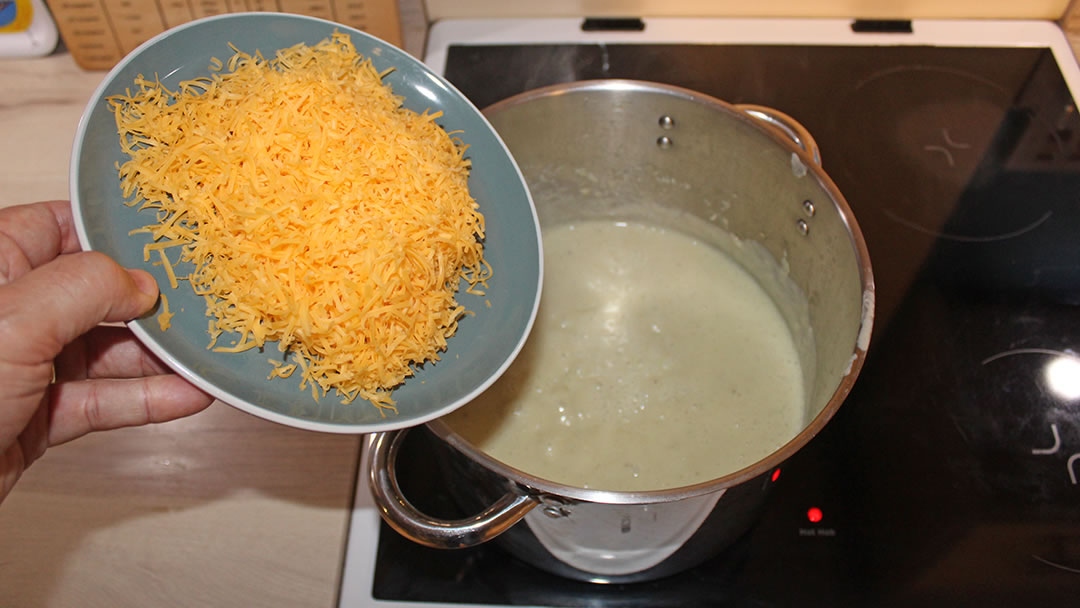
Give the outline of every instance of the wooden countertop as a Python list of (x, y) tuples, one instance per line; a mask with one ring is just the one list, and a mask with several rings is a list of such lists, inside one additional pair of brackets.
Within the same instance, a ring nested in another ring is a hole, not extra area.
[[(53, 449), (31, 468), (0, 509), (0, 604), (7, 606), (256, 606), (323, 607), (335, 605), (361, 439), (294, 430), (259, 419), (216, 403), (204, 413), (168, 424), (96, 434)], [(82, 108), (104, 74), (79, 70), (67, 53), (40, 59), (0, 61), (0, 206), (51, 198), (67, 198), (69, 148)], [(1080, 53), (1080, 32), (1070, 37), (1074, 51)]]
[[(95, 434), (51, 450), (29, 470), (0, 508), (0, 606), (253, 606), (326, 607), (335, 605), (359, 455), (360, 438), (302, 431), (267, 422), (217, 402), (200, 415), (167, 424)], [(72, 140), (83, 108), (105, 73), (81, 71), (66, 52), (41, 59), (0, 61), (0, 207), (42, 199), (68, 199), (68, 165)]]

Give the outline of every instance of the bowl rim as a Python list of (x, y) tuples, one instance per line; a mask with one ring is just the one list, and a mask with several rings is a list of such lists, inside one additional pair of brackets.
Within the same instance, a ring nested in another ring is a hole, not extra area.
[[(299, 14), (268, 11), (245, 11), (214, 15), (189, 21), (161, 32), (137, 46), (108, 71), (90, 96), (78, 122), (72, 146), (68, 172), (69, 196), (75, 231), (82, 250), (93, 251), (79, 197), (79, 172), (85, 139), (93, 110), (122, 71), (154, 45), (182, 31), (225, 20), (280, 19), (314, 22), (395, 50), (422, 71), (436, 80), (471, 109), (497, 143), (515, 171), (515, 181), (521, 185), (531, 213), (538, 253), (536, 286), (530, 312), (522, 332), (508, 355), (491, 374), (462, 396), (435, 408), (423, 408), (422, 413), (404, 418), (389, 415), (378, 422), (351, 423), (329, 422), (298, 417), (276, 412), (240, 397), (226, 389), (205, 379), (176, 358), (137, 322), (146, 315), (124, 323), (141, 343), (178, 375), (223, 403), (260, 418), (295, 428), (337, 434), (355, 435), (395, 430), (424, 424), (462, 407), (488, 388), (505, 372), (521, 352), (534, 326), (540, 302), (544, 275), (543, 243), (536, 205), (520, 167), (501, 137), (481, 110), (455, 86), (420, 60), (397, 46), (364, 31), (330, 20)], [(368, 407), (367, 402), (357, 401), (357, 407)]]

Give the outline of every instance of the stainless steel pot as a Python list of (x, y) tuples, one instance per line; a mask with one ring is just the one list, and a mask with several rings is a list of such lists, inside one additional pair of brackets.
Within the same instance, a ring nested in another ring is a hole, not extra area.
[[(817, 147), (809, 133), (790, 117), (769, 108), (732, 105), (686, 89), (636, 81), (604, 80), (557, 85), (521, 94), (489, 107), (485, 112), (522, 168), (536, 202), (542, 225), (589, 218), (643, 219), (670, 223), (706, 239), (730, 234), (738, 244), (751, 243), (785, 273), (801, 298), (801, 306), (782, 307), (792, 328), (803, 323), (802, 357), (808, 398), (804, 429), (786, 445), (752, 465), (711, 481), (687, 487), (645, 492), (612, 492), (566, 486), (511, 468), (473, 447), (439, 419), (426, 425), (441, 453), (437, 459), (458, 501), (477, 516), (459, 521), (437, 520), (417, 511), (402, 494), (396, 480), (395, 459), (404, 431), (377, 434), (368, 443), (372, 491), (386, 521), (401, 534), (421, 544), (445, 548), (468, 547), (496, 537), (512, 554), (547, 571), (580, 580), (622, 582), (655, 579), (695, 565), (726, 548), (752, 525), (781, 464), (823, 428), (840, 406), (859, 373), (868, 347), (874, 308), (874, 284), (865, 244), (849, 207), (821, 166)], [(792, 293), (771, 293), (777, 301), (795, 301)]]

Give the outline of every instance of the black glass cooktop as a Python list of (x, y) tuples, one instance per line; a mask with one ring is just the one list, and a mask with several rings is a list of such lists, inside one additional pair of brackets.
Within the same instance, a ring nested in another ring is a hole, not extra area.
[[(1080, 344), (1080, 118), (1052, 55), (1047, 49), (604, 44), (600, 45), (452, 46), (445, 75), (480, 107), (521, 91), (552, 83), (595, 78), (633, 78), (681, 85), (731, 102), (770, 105), (801, 121), (820, 143), (824, 168), (848, 200), (865, 234), (877, 282), (878, 312), (870, 354), (854, 391), (824, 432), (786, 463), (761, 522), (729, 552), (687, 573), (647, 584), (602, 586), (565, 580), (533, 570), (493, 545), (453, 552), (425, 549), (382, 529), (373, 589), (374, 598), (415, 601), (572, 606), (1006, 606), (1071, 605), (1080, 596), (1080, 360), (1074, 351)], [(446, 515), (455, 514), (439, 485), (418, 467), (403, 483), (418, 506)], [(414, 433), (403, 452), (402, 468), (426, 458), (422, 435)]]

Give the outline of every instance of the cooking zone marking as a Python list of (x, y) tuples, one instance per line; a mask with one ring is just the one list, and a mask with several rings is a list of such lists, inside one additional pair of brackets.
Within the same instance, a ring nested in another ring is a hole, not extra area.
[[(1051, 349), (1028, 348), (1007, 350), (987, 358), (981, 362), (984, 366), (992, 362), (1008, 357), (1022, 355), (1038, 355), (1050, 358), (1044, 367), (1041, 380), (1048, 393), (1065, 402), (1073, 402), (1080, 401), (1080, 356), (1069, 350), (1064, 351)], [(1060, 453), (1062, 446), (1062, 440), (1057, 423), (1049, 423), (1049, 430), (1054, 442), (1050, 447), (1031, 448), (1030, 453), (1035, 456), (1051, 456)], [(1067, 473), (1072, 485), (1080, 483), (1076, 468), (1077, 463), (1080, 459), (1080, 452), (1070, 455), (1065, 464)]]

